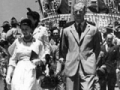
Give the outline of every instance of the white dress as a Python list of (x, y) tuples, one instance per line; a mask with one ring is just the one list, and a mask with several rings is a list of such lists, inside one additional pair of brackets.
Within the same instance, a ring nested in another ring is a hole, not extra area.
[(33, 40), (33, 42), (31, 43), (25, 43), (21, 38), (20, 40), (18, 39), (15, 41), (16, 43), (15, 49), (11, 58), (10, 57), (9, 65), (15, 66), (15, 68), (12, 79), (11, 84), (11, 90), (41, 90), (40, 86), (36, 79), (36, 69), (35, 71), (36, 66), (30, 61), (31, 52), (32, 50), (36, 52), (39, 56), (40, 57), (42, 57), (43, 44), (39, 41), (37, 40)]

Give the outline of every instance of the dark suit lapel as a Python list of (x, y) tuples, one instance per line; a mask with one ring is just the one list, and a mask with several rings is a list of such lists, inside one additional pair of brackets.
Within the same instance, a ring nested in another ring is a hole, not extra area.
[(81, 35), (79, 43), (80, 43), (85, 36), (88, 32), (90, 30), (89, 26), (90, 27), (88, 23), (87, 23), (86, 27), (83, 33), (81, 33)]
[(75, 24), (71, 25), (70, 30), (75, 40), (78, 44), (79, 46), (79, 37), (74, 25)]

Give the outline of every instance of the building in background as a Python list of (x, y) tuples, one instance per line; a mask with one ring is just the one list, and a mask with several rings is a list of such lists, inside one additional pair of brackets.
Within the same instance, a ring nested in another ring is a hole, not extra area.
[[(106, 26), (113, 21), (117, 20), (118, 18), (119, 17), (114, 15), (116, 15), (115, 10), (117, 9), (111, 7), (117, 7), (116, 2), (114, 2), (118, 0), (66, 0), (66, 1), (67, 2), (67, 6), (65, 7), (67, 7), (69, 12), (65, 13), (58, 13), (57, 11), (60, 7), (60, 6), (62, 3), (62, 1), (65, 1), (65, 0), (47, 0), (51, 2), (45, 2), (44, 4), (44, 8), (47, 10), (45, 10), (48, 15), (49, 19), (48, 17), (48, 20), (46, 16), (46, 20), (44, 18), (43, 23), (44, 21), (48, 22), (46, 23), (53, 22), (54, 25), (56, 23), (58, 27), (58, 25), (59, 21), (63, 21), (67, 20), (65, 21), (69, 22), (74, 20), (72, 16), (72, 9), (73, 11), (72, 7), (75, 6), (73, 5), (80, 1), (85, 3), (86, 4), (88, 8), (87, 11), (87, 15), (85, 17), (87, 20), (93, 22), (98, 23), (97, 27), (98, 26)], [(63, 10), (64, 11), (65, 6), (63, 9), (60, 10)]]
[(46, 17), (58, 14), (68, 14), (70, 10), (69, 9), (68, 0), (38, 0), (40, 8), (40, 12), (43, 12), (43, 16)]

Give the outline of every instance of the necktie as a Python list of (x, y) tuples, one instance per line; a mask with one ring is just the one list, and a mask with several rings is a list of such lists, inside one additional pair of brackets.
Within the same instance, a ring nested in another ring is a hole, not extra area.
[(80, 26), (82, 25), (78, 24), (77, 29), (77, 31), (80, 39), (81, 36), (81, 27)]

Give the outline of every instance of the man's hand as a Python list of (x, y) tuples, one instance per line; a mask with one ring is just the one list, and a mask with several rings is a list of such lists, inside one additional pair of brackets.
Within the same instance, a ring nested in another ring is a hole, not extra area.
[(98, 76), (101, 76), (106, 74), (106, 68), (103, 66), (101, 66), (97, 71)]

